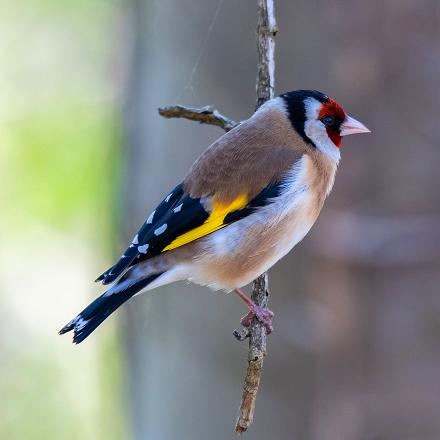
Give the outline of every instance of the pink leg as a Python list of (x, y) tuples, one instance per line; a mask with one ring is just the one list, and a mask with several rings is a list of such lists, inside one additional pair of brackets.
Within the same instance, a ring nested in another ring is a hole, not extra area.
[(237, 288), (233, 290), (247, 306), (249, 309), (249, 313), (242, 318), (240, 322), (244, 327), (249, 327), (251, 323), (253, 318), (256, 317), (264, 326), (268, 335), (273, 331), (272, 318), (274, 314), (270, 309), (256, 305), (250, 298), (248, 298), (242, 290)]

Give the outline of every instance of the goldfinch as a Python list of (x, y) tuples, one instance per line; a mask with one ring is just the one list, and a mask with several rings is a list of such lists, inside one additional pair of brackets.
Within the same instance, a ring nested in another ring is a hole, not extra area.
[(270, 319), (273, 314), (267, 309), (260, 309), (239, 290), (270, 268), (304, 238), (318, 217), (324, 202), (332, 188), (339, 160), (342, 137), (350, 134), (370, 132), (363, 124), (346, 114), (338, 103), (321, 92), (310, 90), (299, 90), (283, 94), (265, 103), (249, 118), (215, 141), (195, 162), (184, 180), (171, 191), (148, 217), (120, 259), (95, 280), (111, 287), (60, 330), (60, 335), (73, 330), (73, 343), (80, 343), (87, 337), (117, 308), (138, 293), (180, 280), (188, 280), (217, 290), (236, 291), (247, 304), (250, 312), (241, 322), (247, 326), (255, 315), (265, 324), (268, 332), (272, 329)]

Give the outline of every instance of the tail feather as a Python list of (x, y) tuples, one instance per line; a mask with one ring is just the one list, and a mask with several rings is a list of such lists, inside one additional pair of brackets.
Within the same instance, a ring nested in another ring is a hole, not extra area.
[(162, 274), (158, 273), (130, 284), (126, 288), (125, 286), (129, 281), (122, 281), (114, 286), (95, 300), (70, 322), (59, 331), (60, 336), (72, 330), (74, 331), (73, 339), (73, 343), (78, 344), (86, 338), (112, 313), (124, 303), (149, 284)]

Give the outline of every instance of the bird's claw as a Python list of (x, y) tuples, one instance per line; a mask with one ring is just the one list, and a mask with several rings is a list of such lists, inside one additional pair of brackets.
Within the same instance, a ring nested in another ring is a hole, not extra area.
[(253, 303), (253, 304), (249, 306), (249, 310), (248, 314), (243, 317), (240, 322), (244, 327), (249, 327), (251, 324), (254, 317), (263, 324), (266, 330), (266, 334), (272, 333), (274, 329), (272, 323), (272, 319), (274, 314), (271, 310), (266, 307), (262, 307), (257, 305)]

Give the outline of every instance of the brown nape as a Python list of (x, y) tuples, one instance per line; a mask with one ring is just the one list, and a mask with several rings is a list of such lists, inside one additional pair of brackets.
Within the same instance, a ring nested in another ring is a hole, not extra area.
[[(295, 131), (282, 109), (274, 107), (268, 107), (259, 111), (251, 118), (245, 121), (215, 142), (196, 160), (184, 182), (184, 188), (194, 197), (214, 196), (218, 202), (230, 202), (240, 195), (245, 194), (251, 199), (272, 182), (280, 181), (303, 154), (312, 150), (311, 146), (305, 143)], [(213, 163), (219, 164), (216, 168), (211, 167)]]

